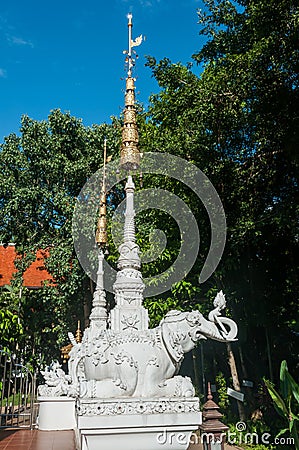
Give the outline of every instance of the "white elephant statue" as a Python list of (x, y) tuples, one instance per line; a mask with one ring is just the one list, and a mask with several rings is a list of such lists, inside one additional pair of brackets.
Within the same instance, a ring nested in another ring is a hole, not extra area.
[(237, 334), (237, 325), (231, 319), (224, 317), (219, 317), (223, 305), (218, 304), (215, 310), (209, 314), (209, 320), (205, 319), (199, 311), (183, 312), (175, 310), (168, 312), (157, 328), (144, 331), (117, 332), (110, 330), (99, 330), (91, 327), (85, 330), (82, 343), (78, 344), (72, 339), (74, 345), (70, 353), (69, 369), (74, 388), (80, 397), (99, 398), (140, 397), (144, 398), (161, 397), (194, 397), (194, 389), (190, 379), (177, 374), (185, 354), (194, 348), (199, 340), (209, 338), (220, 341), (234, 341)]

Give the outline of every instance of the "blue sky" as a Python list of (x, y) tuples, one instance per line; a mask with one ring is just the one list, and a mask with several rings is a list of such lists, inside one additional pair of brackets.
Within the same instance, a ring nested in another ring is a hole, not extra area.
[(191, 60), (191, 55), (202, 46), (203, 39), (199, 34), (200, 29), (196, 11), (203, 6), (201, 0), (112, 0), (108, 1), (94, 0), (79, 1), (75, 0), (54, 0), (50, 1), (30, 0), (26, 2), (17, 0), (10, 2), (1, 2), (0, 9), (0, 142), (11, 132), (19, 133), (21, 115), (26, 114), (37, 120), (47, 119), (50, 110), (58, 108), (82, 119), (84, 124), (89, 126), (95, 123), (109, 122), (112, 115), (119, 115), (124, 104), (123, 95), (125, 71), (123, 50), (127, 49), (127, 12), (133, 12), (133, 39), (142, 34), (146, 36), (146, 41), (136, 49), (139, 56), (136, 69), (138, 100), (146, 105), (149, 95), (158, 91), (157, 83), (152, 79), (150, 70), (144, 67), (146, 54), (153, 56), (159, 60), (166, 56), (174, 62), (180, 61), (185, 63)]

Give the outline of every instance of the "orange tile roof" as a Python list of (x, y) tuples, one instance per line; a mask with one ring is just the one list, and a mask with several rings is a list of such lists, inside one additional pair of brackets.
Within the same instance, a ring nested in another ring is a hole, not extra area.
[[(23, 286), (30, 288), (39, 288), (43, 287), (45, 281), (53, 282), (53, 279), (49, 273), (46, 269), (44, 264), (44, 260), (48, 257), (50, 251), (46, 250), (38, 250), (36, 253), (36, 260), (30, 264), (30, 265), (26, 270), (23, 275)], [(14, 274), (17, 270), (14, 262), (17, 256), (17, 253), (14, 244), (10, 244), (6, 245), (0, 244), (0, 287), (5, 285), (10, 284)]]

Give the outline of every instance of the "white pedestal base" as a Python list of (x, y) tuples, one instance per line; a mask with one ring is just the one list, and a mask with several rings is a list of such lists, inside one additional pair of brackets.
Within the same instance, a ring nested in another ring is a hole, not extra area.
[[(186, 450), (189, 445), (191, 433), (197, 429), (201, 423), (201, 413), (197, 411), (181, 412), (157, 412), (150, 414), (142, 412), (138, 414), (127, 412), (123, 413), (123, 399), (119, 408), (119, 415), (111, 412), (106, 415), (98, 414), (78, 415), (78, 439), (81, 450), (115, 450), (119, 448), (123, 450)], [(177, 400), (177, 404), (181, 407), (182, 403)], [(162, 404), (158, 400), (156, 404)]]
[(76, 428), (75, 405), (75, 398), (66, 397), (60, 396), (62, 397), (38, 397), (39, 406), (38, 425), (39, 430), (68, 430)]

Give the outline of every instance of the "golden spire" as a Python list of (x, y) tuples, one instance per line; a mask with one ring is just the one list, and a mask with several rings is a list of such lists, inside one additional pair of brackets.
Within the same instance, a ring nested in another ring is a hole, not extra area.
[(107, 329), (107, 319), (106, 296), (104, 289), (104, 268), (103, 264), (104, 260), (104, 251), (107, 244), (107, 229), (106, 206), (106, 173), (107, 151), (107, 142), (105, 138), (104, 142), (103, 169), (103, 176), (102, 187), (100, 195), (100, 208), (95, 240), (98, 246), (98, 266), (96, 283), (96, 287), (93, 295), (92, 308), (90, 316), (90, 323), (92, 327), (94, 326), (100, 329)]
[(124, 123), (122, 131), (122, 140), (121, 151), (120, 168), (127, 170), (135, 170), (139, 168), (140, 162), (140, 153), (138, 147), (138, 132), (136, 120), (135, 95), (135, 80), (132, 76), (132, 70), (135, 64), (135, 61), (132, 55), (132, 48), (141, 44), (143, 39), (142, 34), (134, 40), (132, 40), (132, 14), (128, 14), (128, 24), (129, 46), (128, 51), (123, 51), (127, 55), (126, 60), (128, 68), (126, 82), (125, 104), (124, 115)]
[(78, 320), (77, 331), (76, 329), (75, 339), (77, 343), (81, 343), (82, 339), (82, 332), (80, 326), (80, 320)]
[(103, 174), (103, 178), (102, 187), (100, 195), (100, 204), (99, 215), (96, 233), (96, 242), (99, 247), (103, 249), (107, 243), (107, 229), (106, 206), (106, 162), (107, 142), (105, 138), (104, 143), (104, 155)]
[[(71, 350), (73, 346), (73, 344), (71, 343), (67, 345), (60, 348), (61, 353), (61, 357), (64, 364), (70, 359), (70, 357), (69, 353)], [(83, 334), (80, 327), (80, 320), (78, 320), (77, 329), (75, 335), (75, 339), (77, 343), (80, 343), (82, 340), (82, 336)]]

